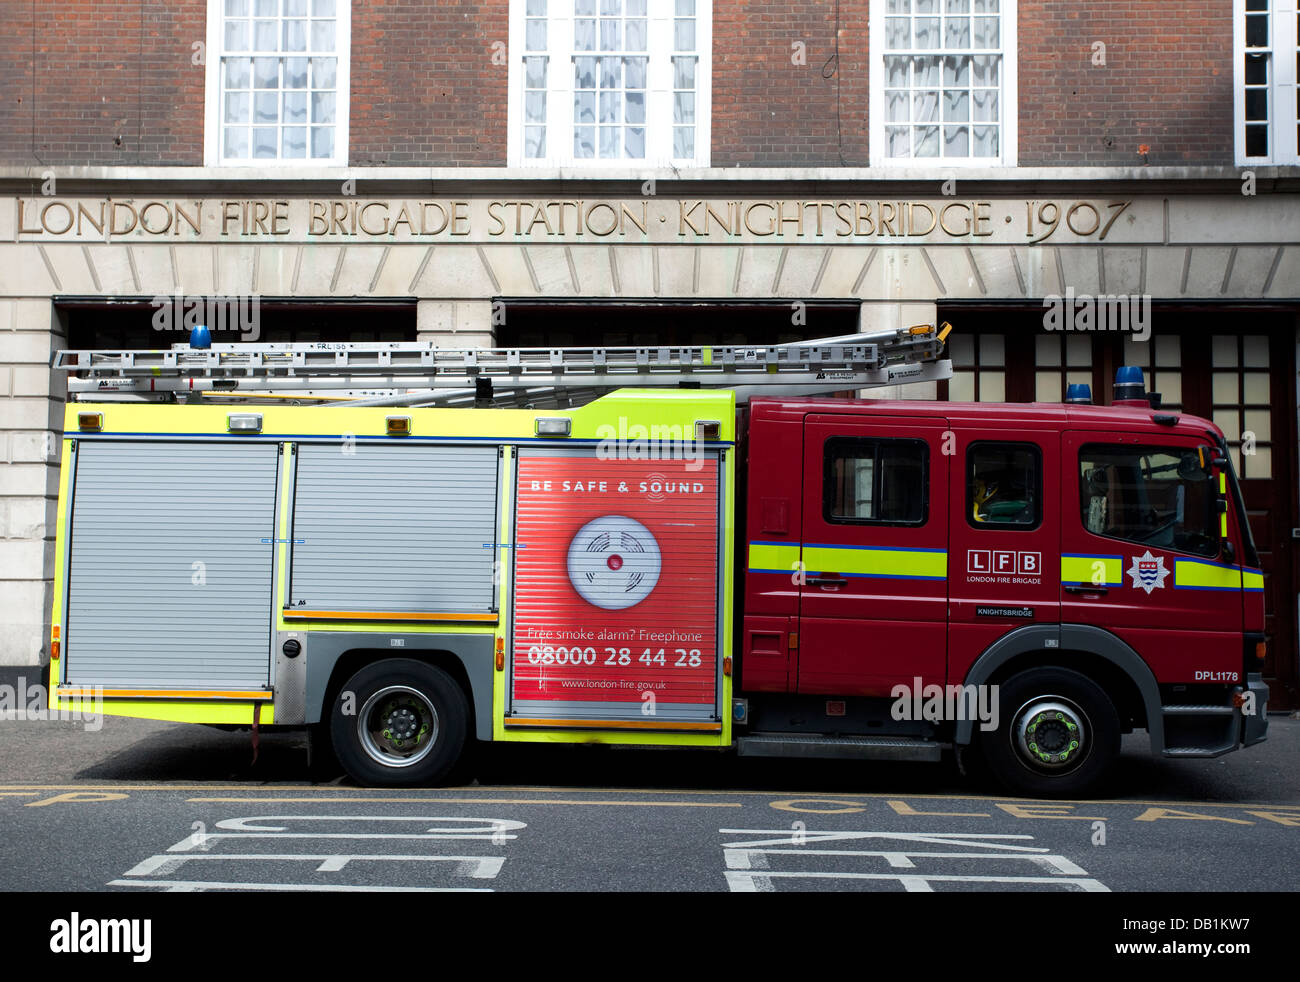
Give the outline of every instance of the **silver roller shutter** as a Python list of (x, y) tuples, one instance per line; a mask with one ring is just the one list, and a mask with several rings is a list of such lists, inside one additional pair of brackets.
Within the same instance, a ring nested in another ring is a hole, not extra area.
[(291, 605), (292, 609), (364, 612), (485, 613), (495, 609), (493, 577), (498, 461), (497, 447), (357, 444), (344, 447), (337, 445), (299, 445), (294, 500)]
[(278, 453), (274, 444), (79, 441), (76, 462), (68, 583), (65, 682), (114, 688), (265, 688), (269, 681), (273, 546)]

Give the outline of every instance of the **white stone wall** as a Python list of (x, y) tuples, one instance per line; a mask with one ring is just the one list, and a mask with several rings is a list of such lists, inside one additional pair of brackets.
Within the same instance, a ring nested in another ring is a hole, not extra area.
[(63, 412), (62, 379), (56, 384), (49, 367), (52, 345), (63, 344), (63, 331), (47, 298), (0, 299), (0, 464), (0, 625), (0, 665), (35, 665), (48, 658), (58, 482), (58, 451)]

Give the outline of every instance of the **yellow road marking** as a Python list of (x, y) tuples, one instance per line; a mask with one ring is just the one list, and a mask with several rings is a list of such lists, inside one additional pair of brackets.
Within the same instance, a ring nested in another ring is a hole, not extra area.
[(935, 816), (958, 817), (991, 817), (991, 813), (961, 812), (919, 811), (914, 809), (903, 800), (889, 800), (885, 803), (897, 814), (903, 816)]
[[(594, 788), (531, 786), (456, 787), (459, 792), (527, 792), (549, 794), (634, 794), (651, 795), (753, 797), (776, 799), (789, 798), (793, 789), (759, 791), (712, 789), (658, 789), (611, 787)], [(184, 792), (234, 790), (249, 793), (248, 784), (152, 785), (19, 784), (0, 785), (0, 791), (139, 791)], [(1041, 804), (1040, 799), (956, 794), (919, 794), (891, 792), (800, 792), (793, 792), (806, 797), (837, 799), (856, 804), (863, 800), (968, 801), (986, 804), (1002, 801)], [(1126, 805), (1150, 807), (1176, 807), (1255, 809), (1277, 811), (1300, 810), (1300, 803), (1239, 803), (1192, 801), (1158, 801), (1139, 799), (1054, 799), (1054, 802), (1081, 805)], [(268, 786), (255, 788), (260, 792), (282, 792), (336, 794), (352, 791), (363, 793), (370, 789), (333, 786)], [(429, 794), (430, 788), (386, 788), (385, 794)]]
[(820, 798), (794, 798), (770, 802), (770, 807), (781, 810), (806, 813), (821, 814), (858, 813), (866, 810), (865, 806), (858, 806), (826, 808), (812, 808), (799, 806), (813, 803), (838, 805), (844, 803), (843, 799)]
[(26, 796), (33, 797), (37, 796), (40, 792), (30, 791), (0, 791), (0, 797), (19, 797)]
[(101, 802), (128, 799), (128, 795), (124, 793), (114, 793), (93, 791), (63, 793), (37, 801), (25, 803), (25, 807), (35, 807), (46, 806), (61, 803), (84, 802)]
[(394, 803), (411, 802), (422, 803), (509, 804), (599, 806), (686, 807), (714, 808), (719, 807), (742, 808), (741, 803), (662, 801), (532, 799), (430, 797), (426, 798), (355, 796), (328, 798), (318, 797), (214, 797), (189, 797), (187, 803), (318, 803), (324, 801), (335, 803), (355, 802), (374, 803)]

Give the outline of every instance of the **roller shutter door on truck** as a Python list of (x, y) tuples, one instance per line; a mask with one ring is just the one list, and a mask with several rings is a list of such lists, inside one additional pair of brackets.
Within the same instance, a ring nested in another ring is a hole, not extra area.
[(80, 441), (75, 452), (64, 672), (67, 684), (113, 688), (264, 688), (269, 682), (273, 547), (278, 455), (275, 444)]
[(490, 617), (496, 606), (494, 578), (499, 453), (494, 446), (352, 445), (299, 445), (295, 479), (290, 612), (294, 614), (356, 612)]

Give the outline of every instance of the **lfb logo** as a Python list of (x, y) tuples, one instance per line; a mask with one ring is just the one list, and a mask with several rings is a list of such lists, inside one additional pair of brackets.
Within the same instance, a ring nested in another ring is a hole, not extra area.
[(1005, 550), (968, 550), (968, 574), (991, 574), (1036, 576), (1041, 574), (1041, 552)]
[(1149, 596), (1155, 589), (1164, 587), (1164, 579), (1170, 574), (1164, 565), (1164, 556), (1156, 557), (1148, 550), (1141, 556), (1133, 557), (1132, 565), (1128, 571), (1128, 575), (1132, 577), (1134, 586), (1143, 589)]

